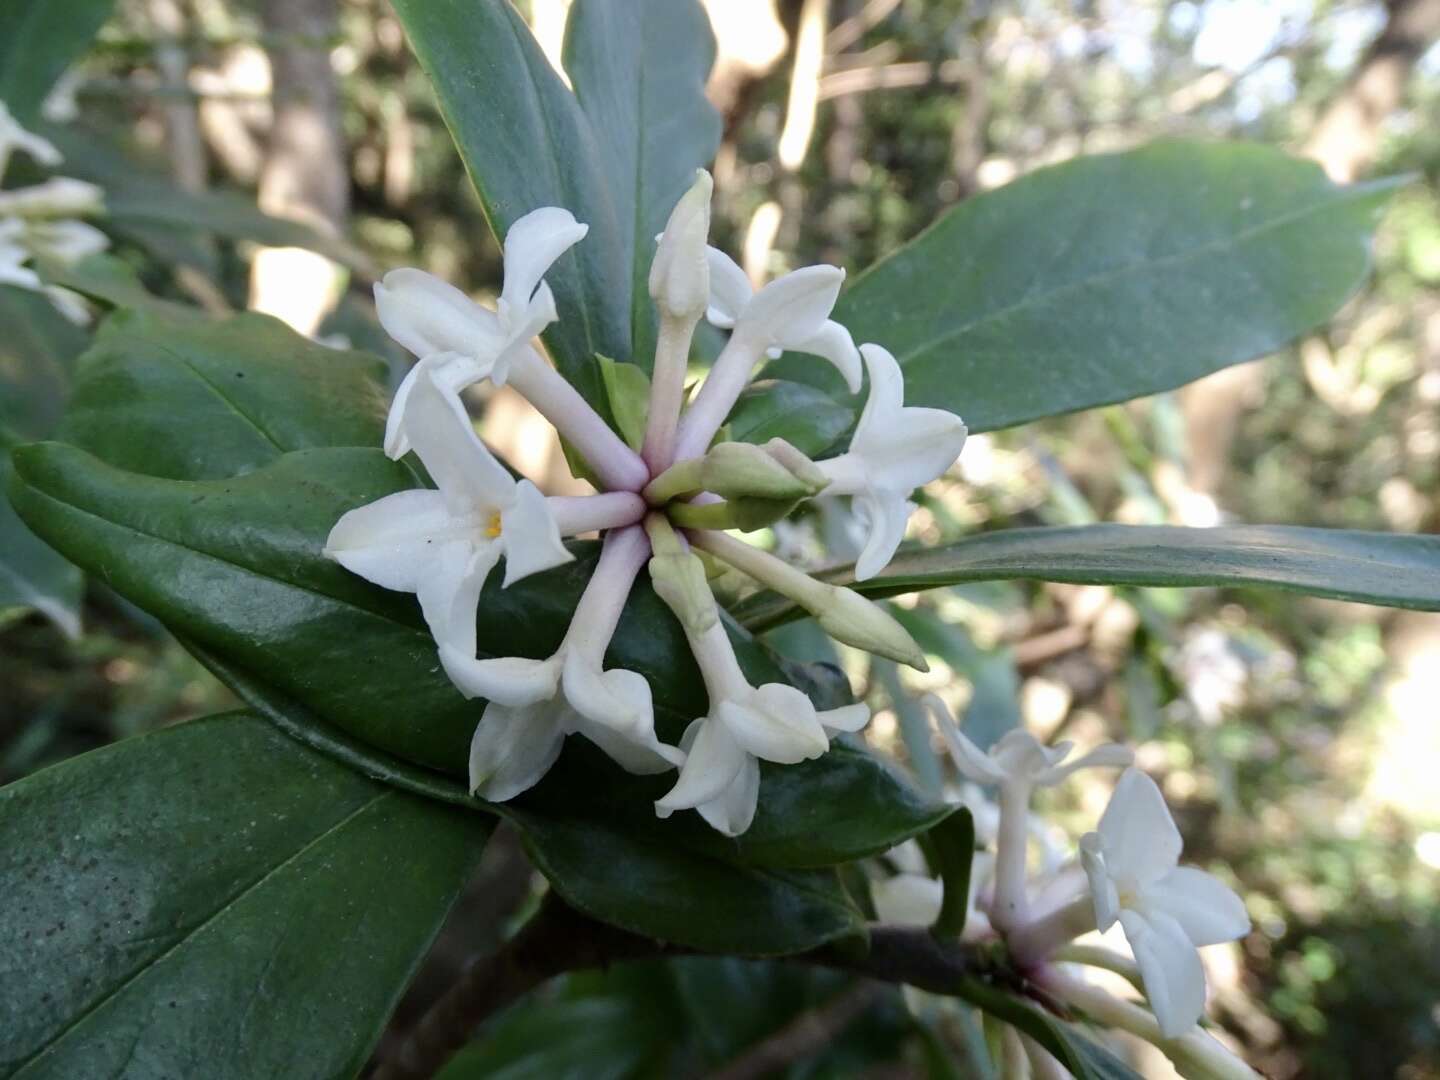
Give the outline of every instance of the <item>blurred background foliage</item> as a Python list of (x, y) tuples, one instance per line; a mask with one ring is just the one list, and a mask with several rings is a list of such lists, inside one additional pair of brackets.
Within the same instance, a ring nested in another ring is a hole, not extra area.
[[(1440, 0), (1081, 0), (711, 0), (720, 53), (710, 90), (726, 121), (718, 162), (715, 236), (757, 279), (821, 259), (856, 272), (916, 234), (951, 204), (1049, 163), (1177, 134), (1255, 139), (1315, 158), (1335, 180), (1413, 172), (1379, 233), (1376, 276), (1331, 327), (1267, 361), (1229, 369), (1173, 394), (972, 438), (954, 474), (926, 492), (911, 535), (929, 543), (1016, 525), (1109, 521), (1206, 525), (1228, 520), (1437, 532), (1440, 508)], [(783, 652), (840, 663), (878, 711), (868, 737), (934, 791), (958, 791), (926, 720), (905, 698), (924, 688), (945, 696), (983, 743), (1019, 722), (1051, 738), (1131, 740), (1175, 807), (1193, 862), (1223, 869), (1247, 899), (1257, 930), (1232, 950), (1209, 950), (1217, 1013), (1252, 1062), (1271, 1076), (1440, 1078), (1440, 619), (1277, 594), (1000, 583), (960, 587), (894, 602), (934, 665), (924, 677), (831, 645), (803, 621), (770, 635)], [(216, 225), (216, 204), (191, 221), (116, 225), (116, 254), (156, 294), (219, 311), (255, 305), (321, 337), (337, 335), (402, 362), (377, 329), (367, 295), (376, 268), (417, 264), (480, 294), (498, 286), (498, 253), (419, 69), (385, 0), (123, 0), (46, 111), (73, 126), (67, 164), (86, 160), (112, 192), (145, 182), (104, 162), (120, 142), (186, 191), (249, 190), (262, 208), (355, 243), (347, 267), (299, 249), (261, 249)], [(929, 1026), (914, 1027), (894, 993), (832, 985), (817, 974), (763, 982), (793, 1020), (735, 1010), (721, 1036), (697, 1026), (717, 985), (754, 997), (751, 966), (702, 961), (564, 980), (549, 1006), (609, 1044), (555, 1059), (542, 1015), (512, 1014), (446, 1076), (695, 1075), (730, 1064), (729, 1076), (947, 1075), (932, 1066), (982, 1036), (968, 1014), (912, 999)], [(0, 782), (126, 735), (226, 706), (229, 696), (156, 624), (92, 581), (75, 641), (37, 615), (0, 617)], [(535, 897), (523, 855), (503, 834), (398, 1018), (412, 1016), (500, 920), (516, 918)], [(502, 393), (475, 402), (487, 437), (551, 491), (571, 484), (560, 453), (518, 399)], [(851, 521), (837, 504), (765, 538), (797, 562), (824, 564), (854, 555)], [(1105, 778), (1061, 790), (1050, 806), (1061, 837), (1090, 828), (1109, 794)], [(559, 57), (566, 0), (522, 2), (550, 56)], [(1154, 1055), (1137, 1059), (1145, 1075), (1168, 1075)]]

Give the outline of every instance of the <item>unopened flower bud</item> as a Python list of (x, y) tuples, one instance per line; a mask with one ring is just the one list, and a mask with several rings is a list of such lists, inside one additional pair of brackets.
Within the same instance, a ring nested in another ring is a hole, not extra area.
[(663, 315), (678, 319), (698, 320), (708, 306), (710, 290), (709, 267), (706, 253), (713, 182), (707, 171), (697, 170), (695, 182), (675, 206), (660, 238), (649, 276), (649, 292)]
[(795, 500), (811, 496), (819, 489), (799, 476), (764, 448), (753, 444), (738, 442), (725, 442), (715, 446), (704, 457), (701, 472), (702, 488), (727, 498), (746, 497), (775, 500)]
[(827, 600), (811, 610), (822, 629), (833, 638), (875, 654), (906, 664), (920, 671), (928, 671), (928, 664), (922, 651), (904, 627), (877, 604), (848, 588), (830, 587)]

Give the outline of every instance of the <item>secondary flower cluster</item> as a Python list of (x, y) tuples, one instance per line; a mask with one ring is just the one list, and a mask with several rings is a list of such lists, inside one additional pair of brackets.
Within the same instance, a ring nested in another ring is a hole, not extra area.
[[(757, 808), (761, 759), (785, 765), (820, 756), (835, 732), (859, 730), (869, 719), (863, 704), (819, 712), (802, 692), (777, 682), (754, 686), (740, 665), (708, 583), (703, 553), (796, 600), (835, 638), (923, 669), (923, 654), (895, 619), (854, 591), (822, 583), (727, 532), (772, 524), (821, 491), (851, 496), (870, 531), (856, 576), (871, 577), (886, 565), (902, 539), (913, 489), (941, 475), (959, 455), (967, 431), (959, 418), (940, 410), (904, 407), (902, 374), (896, 360), (878, 344), (856, 347), (846, 329), (829, 318), (845, 274), (832, 265), (800, 268), (755, 292), (736, 263), (708, 245), (711, 180), (701, 171), (660, 235), (648, 282), (659, 320), (644, 437), (628, 446), (531, 345), (557, 315), (555, 299), (543, 276), (588, 230), (563, 208), (543, 207), (515, 221), (504, 240), (504, 286), (494, 311), (419, 269), (396, 270), (375, 288), (379, 316), (388, 333), (420, 359), (397, 392), (388, 421), (384, 449), (394, 458), (415, 451), (436, 488), (400, 492), (344, 514), (328, 537), (327, 555), (383, 587), (416, 593), (446, 673), (463, 694), (488, 701), (472, 742), (469, 779), (476, 795), (506, 801), (535, 784), (557, 759), (566, 735), (580, 733), (635, 774), (680, 769), (674, 788), (654, 805), (660, 817), (691, 807), (727, 836), (745, 832)], [(763, 446), (715, 440), (759, 361), (787, 349), (824, 357), (858, 393), (868, 372), (869, 395), (847, 452), (816, 463), (778, 438)], [(563, 538), (599, 531), (603, 537), (600, 558), (559, 648), (548, 658), (478, 656), (476, 620), (482, 587), (502, 557), (505, 585), (573, 559)], [(604, 667), (605, 656), (630, 590), (643, 571), (678, 619), (704, 679), (710, 705), (674, 746), (657, 737), (649, 683), (638, 672)], [(458, 394), (480, 380), (512, 386), (555, 426), (605, 490), (592, 496), (548, 497), (500, 464), (477, 436)], [(686, 383), (692, 337), (701, 318), (730, 331), (730, 338), (687, 407)]]
[[(53, 177), (43, 182), (20, 188), (0, 190), (0, 282), (45, 294), (59, 311), (74, 322), (87, 323), (90, 312), (80, 295), (61, 287), (45, 284), (30, 263), (37, 260), (69, 264), (108, 248), (107, 236), (77, 217), (102, 210), (102, 191), (96, 186), (73, 178)], [(47, 140), (24, 129), (0, 101), (0, 181), (4, 176), (14, 151), (23, 151), (39, 164), (52, 168), (63, 161), (60, 152)]]
[[(1199, 1061), (1202, 1075), (1254, 1075), (1208, 1037), (1194, 1030), (1205, 1008), (1206, 981), (1197, 948), (1238, 939), (1251, 930), (1242, 900), (1222, 882), (1200, 869), (1179, 866), (1182, 839), (1155, 781), (1131, 765), (1134, 756), (1127, 748), (1110, 743), (1069, 762), (1070, 743), (1047, 747), (1024, 730), (1012, 730), (984, 753), (962, 733), (944, 704), (933, 695), (926, 699), (959, 772), (971, 783), (995, 789), (997, 807), (982, 796), (974, 802), (977, 836), (993, 850), (977, 852), (971, 879), (970, 910), (962, 937), (968, 940), (1003, 938), (1015, 963), (1036, 983), (1087, 1011), (1105, 1013), (1102, 1019), (1160, 1043), (1168, 1052)], [(1035, 830), (1028, 806), (1035, 788), (1057, 785), (1076, 770), (1089, 767), (1124, 768), (1096, 830), (1081, 838), (1077, 859), (1064, 860), (1049, 851), (1037, 874), (1031, 876), (1031, 841)], [(1055, 960), (1066, 961), (1071, 941), (1093, 930), (1105, 931), (1118, 922), (1128, 939), (1154, 1019), (1135, 1016), (1125, 1004), (1070, 976)], [(910, 869), (875, 885), (881, 917), (927, 926), (938, 916), (943, 893), (938, 883)]]

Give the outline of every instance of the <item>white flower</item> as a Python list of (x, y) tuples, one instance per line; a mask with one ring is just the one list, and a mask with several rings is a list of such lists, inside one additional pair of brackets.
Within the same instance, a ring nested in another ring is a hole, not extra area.
[(690, 723), (680, 744), (687, 756), (674, 788), (655, 804), (658, 817), (669, 817), (675, 810), (694, 808), (716, 829), (729, 837), (743, 833), (752, 823), (758, 800), (760, 759), (789, 765), (822, 755), (829, 747), (829, 731), (858, 731), (869, 720), (869, 710), (863, 703), (819, 712), (805, 694), (793, 687), (776, 683), (753, 687), (741, 671), (723, 626), (718, 620), (702, 633), (690, 635), (691, 646), (704, 677), (709, 698), (708, 714)]
[(64, 220), (54, 221), (44, 220), (29, 223), (25, 231), (25, 239), (32, 252), (38, 257), (66, 264), (77, 262), (86, 257), (105, 251), (109, 245), (108, 236), (93, 226), (79, 220)]
[(856, 565), (856, 579), (865, 580), (880, 572), (893, 556), (903, 538), (908, 518), (916, 507), (909, 499), (910, 492), (942, 475), (959, 456), (968, 432), (960, 417), (940, 409), (903, 406), (903, 374), (893, 356), (879, 345), (867, 344), (860, 347), (870, 379), (869, 395), (847, 453), (817, 464), (831, 482), (826, 495), (853, 495), (856, 511), (866, 519), (869, 535)]
[(555, 654), (544, 660), (509, 657), (479, 660), (443, 647), (440, 655), (452, 679), (467, 696), (490, 699), (471, 745), (470, 778), (472, 792), (492, 801), (508, 800), (536, 783), (556, 760), (566, 735), (578, 733), (587, 737), (629, 772), (644, 774), (663, 771), (684, 761), (683, 753), (656, 738), (650, 687), (643, 675), (623, 669), (603, 670), (603, 658), (638, 570), (649, 551), (642, 529), (629, 527), (607, 533), (601, 559), (576, 609), (566, 637)]
[(25, 152), (39, 164), (51, 167), (60, 164), (62, 157), (58, 150), (47, 140), (23, 128), (14, 117), (4, 102), (0, 100), (0, 175), (3, 175), (10, 156), (17, 150)]
[[(453, 286), (421, 270), (408, 268), (391, 271), (374, 287), (378, 317), (388, 334), (427, 365), (438, 369), (433, 378), (449, 392), (486, 378), (502, 385), (507, 380), (513, 356), (557, 318), (554, 296), (542, 277), (562, 254), (587, 234), (588, 226), (577, 222), (568, 210), (545, 206), (521, 217), (511, 227), (504, 241), (504, 283), (494, 312), (475, 302)], [(404, 424), (404, 403), (422, 366), (417, 364), (398, 390), (385, 437), (386, 452), (397, 459), (409, 450), (410, 440)]]
[(416, 593), (431, 631), (441, 648), (473, 657), (476, 646), (476, 612), (483, 584), (500, 557), (506, 558), (505, 585), (571, 560), (543, 495), (529, 480), (517, 481), (496, 461), (477, 436), (461, 403), (425, 373), (413, 383), (405, 408), (417, 452), (439, 489), (404, 490), (345, 513), (330, 532), (324, 553), (353, 572), (385, 588)]
[(36, 272), (24, 265), (31, 257), (31, 252), (20, 241), (26, 231), (24, 223), (16, 219), (0, 219), (0, 283), (33, 290), (41, 289), (41, 281)]
[(719, 329), (732, 329), (735, 337), (753, 341), (772, 359), (789, 350), (821, 356), (837, 368), (852, 393), (858, 392), (861, 385), (860, 359), (848, 330), (829, 318), (845, 276), (842, 269), (827, 265), (802, 268), (774, 280), (756, 293), (742, 269), (727, 255), (712, 246), (707, 248), (711, 296), (706, 318)]
[(1123, 774), (1096, 830), (1081, 839), (1081, 858), (1090, 886), (1098, 928), (1103, 932), (1119, 920), (1134, 953), (1150, 1004), (1165, 1037), (1177, 1038), (1195, 1025), (1204, 1010), (1206, 985), (1197, 947), (1239, 939), (1250, 931), (1250, 921), (1240, 898), (1218, 879), (1199, 869), (1177, 866), (1183, 842), (1156, 783), (1133, 767)]
[(66, 217), (96, 213), (103, 211), (103, 191), (99, 187), (81, 180), (65, 177), (55, 177), (41, 183), (19, 188), (0, 191), (0, 216), (11, 216), (25, 218), (43, 218)]

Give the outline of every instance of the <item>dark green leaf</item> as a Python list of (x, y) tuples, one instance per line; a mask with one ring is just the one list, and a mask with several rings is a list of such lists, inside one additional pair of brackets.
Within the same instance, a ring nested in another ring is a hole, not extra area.
[[(453, 775), (462, 772), (481, 704), (463, 700), (444, 677), (413, 597), (375, 588), (321, 556), (324, 538), (342, 512), (414, 483), (407, 472), (375, 450), (333, 448), (292, 453), (259, 472), (213, 482), (173, 482), (118, 471), (71, 447), (44, 443), (17, 451), (17, 506), (48, 540), (83, 565), (103, 570), (110, 585), (217, 659), (337, 728), (390, 755)], [(723, 839), (691, 813), (657, 822), (650, 806), (674, 777), (630, 778), (576, 740), (548, 781), (521, 802), (539, 812), (580, 818), (601, 809), (640, 833), (671, 838), (699, 852), (758, 865), (789, 867), (828, 865), (882, 850), (940, 820), (948, 808), (925, 801), (873, 755), (842, 743), (817, 761), (765, 770), (760, 810), (753, 827), (739, 843)], [(503, 589), (496, 574), (481, 599), (480, 654), (547, 656), (557, 647), (594, 564), (594, 545), (581, 545), (577, 561)], [(652, 682), (661, 733), (672, 741), (705, 707), (704, 688), (676, 624), (647, 586), (632, 595), (607, 663), (640, 672)], [(763, 648), (742, 639), (737, 643), (747, 672), (759, 682), (784, 678)]]
[(30, 124), (38, 117), (41, 105), (60, 76), (76, 57), (85, 50), (114, 7), (114, 0), (8, 0), (0, 9), (0, 97), (22, 124)]
[(941, 911), (933, 929), (937, 935), (958, 937), (964, 929), (969, 906), (970, 882), (975, 850), (975, 831), (972, 815), (967, 808), (961, 807), (925, 834), (924, 840), (932, 871), (938, 874), (943, 883), (943, 899)]
[(0, 427), (31, 439), (49, 436), (63, 411), (70, 373), (76, 359), (89, 343), (87, 333), (64, 318), (41, 293), (0, 284), (0, 326), (5, 327), (0, 339)]
[(760, 444), (776, 437), (782, 438), (807, 455), (818, 456), (831, 448), (850, 426), (853, 417), (849, 408), (838, 403), (824, 391), (802, 383), (779, 380), (763, 380), (752, 384), (743, 392), (727, 423), (733, 440)]
[(81, 375), (60, 436), (129, 471), (175, 479), (226, 478), (261, 466), (292, 450), (329, 445), (378, 446), (383, 436), (386, 402), (381, 391), (384, 363), (366, 354), (329, 349), (304, 339), (268, 315), (244, 314), (221, 321), (200, 322), (154, 313), (122, 311), (107, 318), (94, 345), (81, 360)]
[(620, 222), (607, 177), (609, 162), (598, 145), (588, 118), (553, 68), (508, 0), (395, 0), (393, 4), (423, 70), (433, 84), (440, 107), (496, 236), (503, 236), (517, 219), (540, 206), (562, 206), (590, 228), (587, 236), (545, 275), (556, 297), (560, 319), (544, 334), (560, 369), (592, 403), (601, 403), (603, 391), (595, 355), (631, 360), (629, 287), (633, 270), (625, 255), (632, 249), (633, 222)]
[(714, 39), (705, 10), (696, 0), (577, 0), (570, 10), (563, 61), (599, 149), (613, 201), (623, 261), (630, 269), (630, 284), (610, 283), (611, 290), (625, 294), (631, 318), (631, 359), (648, 372), (653, 358), (657, 320), (648, 291), (648, 277), (657, 235), (662, 231), (673, 207), (694, 180), (695, 170), (709, 163), (718, 148), (721, 131), (720, 115), (706, 98), (705, 87), (715, 55)]
[[(853, 586), (868, 596), (884, 597), (971, 581), (1027, 579), (1073, 583), (1148, 586), (1267, 587), (1337, 599), (1420, 610), (1440, 610), (1440, 537), (1281, 526), (1229, 526), (1206, 528), (1101, 524), (1088, 526), (1013, 529), (975, 536), (940, 548), (903, 550), (882, 574)], [(765, 630), (802, 614), (786, 599), (767, 592), (744, 601), (733, 611), (738, 620), (752, 630)], [(831, 581), (851, 583), (847, 570), (828, 575)]]
[[(863, 274), (842, 298), (834, 316), (850, 328), (857, 342), (880, 342), (894, 353), (905, 371), (907, 402), (957, 411), (976, 432), (1176, 388), (1224, 366), (1263, 356), (1329, 319), (1358, 287), (1369, 269), (1369, 240), (1380, 209), (1395, 185), (1390, 181), (1338, 188), (1314, 165), (1258, 145), (1164, 140), (1130, 152), (1087, 157), (1038, 171), (1006, 187), (964, 201), (909, 245)], [(774, 372), (845, 395), (839, 380), (807, 357), (783, 360)]]
[(103, 253), (88, 256), (77, 263), (65, 265), (58, 264), (42, 266), (45, 281), (68, 288), (110, 308), (131, 308), (167, 315), (179, 319), (199, 320), (205, 317), (201, 311), (154, 296), (146, 288), (132, 267), (117, 257)]
[(639, 1002), (618, 995), (528, 1003), (508, 1013), (457, 1056), (437, 1075), (437, 1080), (625, 1080), (643, 1074), (644, 1067), (663, 1059), (674, 1033)]
[(34, 610), (46, 616), (70, 638), (78, 638), (80, 633), (80, 610), (84, 588), (82, 572), (33, 534), (18, 517), (4, 493), (8, 487), (12, 470), (9, 449), (0, 436), (0, 624), (12, 613)]
[(0, 791), (0, 965), (9, 975), (0, 985), (0, 1075), (24, 1080), (120, 1075), (234, 1077), (280, 1076), (351, 1077), (357, 1073), (483, 847), (491, 821), (378, 785), (299, 745), (256, 717), (231, 713), (167, 729), (70, 760)]
[(1141, 1080), (1140, 1076), (1108, 1051), (1078, 1033), (1073, 1026), (1065, 1024), (1014, 996), (978, 980), (967, 980), (956, 987), (957, 994), (992, 1016), (1004, 1021), (1032, 1038), (1048, 1051), (1078, 1080)]

